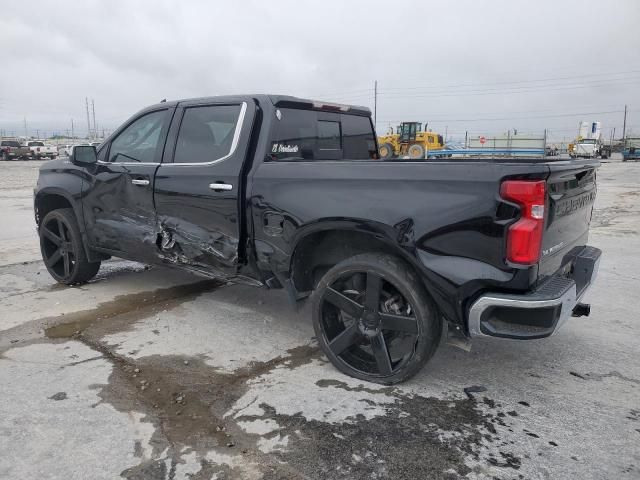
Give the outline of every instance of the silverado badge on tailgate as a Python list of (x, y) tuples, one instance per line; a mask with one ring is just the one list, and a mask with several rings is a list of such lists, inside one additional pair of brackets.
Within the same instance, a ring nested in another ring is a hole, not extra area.
[(579, 196), (560, 201), (556, 203), (555, 214), (556, 217), (560, 217), (571, 214), (574, 212), (590, 205), (595, 201), (596, 194), (595, 190), (592, 191)]

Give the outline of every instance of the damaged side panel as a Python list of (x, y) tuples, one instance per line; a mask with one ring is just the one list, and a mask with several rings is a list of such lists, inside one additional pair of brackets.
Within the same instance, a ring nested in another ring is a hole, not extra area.
[[(114, 164), (97, 164), (83, 192), (83, 211), (86, 230), (89, 241), (94, 247), (116, 253), (122, 252), (122, 256), (135, 258), (143, 262), (153, 263), (157, 261), (156, 241), (157, 235), (156, 214), (153, 202), (153, 178), (158, 165), (130, 165)], [(149, 185), (143, 186), (136, 185), (131, 180), (149, 179)]]
[(154, 184), (154, 200), (156, 212), (156, 248), (162, 262), (176, 265), (210, 275), (243, 281), (238, 272), (243, 261), (243, 249), (240, 241), (242, 214), (240, 207), (243, 188), (241, 177), (244, 163), (247, 153), (255, 110), (255, 105), (243, 99), (209, 103), (197, 100), (181, 102), (177, 109), (170, 127), (163, 160), (156, 174)]
[(181, 263), (199, 265), (203, 267), (209, 267), (215, 265), (222, 265), (232, 269), (237, 263), (238, 239), (224, 234), (222, 232), (208, 231), (200, 226), (189, 223), (179, 218), (162, 215), (158, 217), (159, 242), (157, 242), (160, 257), (163, 261), (173, 263)]

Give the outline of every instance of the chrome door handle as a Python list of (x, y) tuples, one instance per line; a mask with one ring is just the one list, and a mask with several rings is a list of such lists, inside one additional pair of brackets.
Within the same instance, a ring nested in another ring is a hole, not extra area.
[(150, 182), (149, 180), (145, 179), (132, 179), (131, 182), (132, 184), (142, 186), (148, 186)]
[(229, 191), (233, 189), (233, 185), (224, 183), (211, 183), (208, 187), (212, 190), (220, 190)]

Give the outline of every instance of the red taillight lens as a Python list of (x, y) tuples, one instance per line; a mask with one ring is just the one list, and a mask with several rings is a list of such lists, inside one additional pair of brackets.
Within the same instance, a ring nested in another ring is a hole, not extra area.
[(514, 263), (523, 264), (535, 264), (539, 260), (544, 227), (545, 193), (546, 181), (507, 180), (502, 183), (500, 194), (503, 199), (516, 203), (521, 207), (521, 218), (509, 227), (507, 234), (507, 260)]

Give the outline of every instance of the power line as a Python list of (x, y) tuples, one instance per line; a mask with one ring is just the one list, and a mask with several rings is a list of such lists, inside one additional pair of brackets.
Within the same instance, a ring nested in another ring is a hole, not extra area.
[[(509, 117), (489, 118), (490, 117), (482, 118), (471, 118), (461, 119), (437, 118), (430, 117), (429, 122), (463, 122), (486, 121), (502, 121), (509, 120), (545, 118), (554, 118), (580, 116), (614, 114), (622, 113), (622, 110), (613, 110), (611, 111), (589, 112), (579, 112), (562, 114), (544, 115), (533, 115)], [(380, 122), (399, 122), (404, 120), (386, 119), (381, 119)]]
[[(393, 99), (404, 98), (416, 98), (437, 97), (460, 96), (495, 95), (502, 95), (528, 93), (571, 90), (611, 85), (611, 83), (594, 82), (590, 83), (563, 85), (553, 85), (526, 87), (518, 87), (495, 89), (461, 90), (445, 90), (426, 93), (410, 93), (390, 92), (384, 91), (378, 92), (378, 95), (383, 95), (387, 98)], [(637, 84), (640, 78), (616, 82), (617, 85), (632, 83)]]
[[(621, 75), (630, 75), (634, 77), (640, 73), (640, 70), (627, 70), (629, 71), (598, 73), (533, 79), (506, 81), (474, 83), (446, 84), (417, 86), (397, 87), (386, 87), (384, 94), (399, 93), (410, 90), (422, 90), (445, 89), (444, 91), (455, 88), (465, 88), (504, 85), (512, 85), (517, 89), (561, 86), (565, 83), (554, 83), (546, 85), (535, 85), (535, 83), (546, 82), (555, 82), (559, 80), (571, 80), (578, 79), (582, 80), (594, 78), (590, 83), (615, 82), (624, 81), (624, 78), (596, 78), (599, 77), (609, 77)], [(374, 93), (372, 88), (364, 88), (357, 90), (351, 90), (338, 92), (327, 94), (309, 95), (320, 97), (341, 97), (356, 98), (369, 97)], [(523, 85), (518, 87), (514, 85)]]
[[(473, 83), (475, 82), (459, 84), (418, 86), (406, 87), (396, 87), (388, 88), (388, 90), (408, 90), (430, 88), (447, 88), (470, 87), (474, 87), (500, 85), (510, 85), (531, 83), (557, 81), (557, 80), (578, 79), (582, 80), (591, 77), (631, 74), (635, 75), (640, 74), (640, 70), (631, 70), (625, 72), (609, 73), (589, 74), (570, 76), (523, 80), (480, 83)], [(599, 79), (596, 81), (606, 81), (606, 79)], [(610, 79), (613, 80), (621, 80), (619, 79)]]

